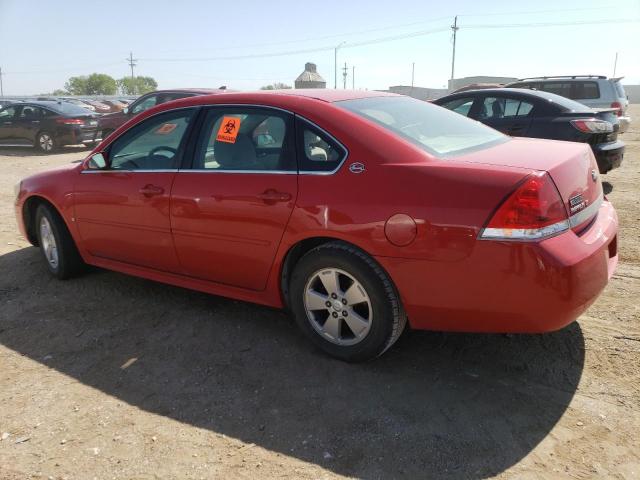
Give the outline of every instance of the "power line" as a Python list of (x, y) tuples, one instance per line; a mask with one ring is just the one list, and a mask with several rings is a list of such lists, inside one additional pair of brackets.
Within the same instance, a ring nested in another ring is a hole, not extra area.
[(610, 19), (594, 20), (578, 21), (556, 22), (517, 23), (509, 24), (476, 24), (466, 25), (459, 28), (466, 29), (496, 29), (503, 28), (531, 28), (544, 27), (569, 26), (603, 24), (609, 24), (614, 23), (618, 24), (623, 23), (636, 23), (640, 22), (640, 18), (633, 19)]

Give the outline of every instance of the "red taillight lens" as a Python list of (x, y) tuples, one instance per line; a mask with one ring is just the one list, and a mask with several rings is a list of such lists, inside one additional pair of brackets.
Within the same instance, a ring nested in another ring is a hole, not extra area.
[(560, 195), (554, 183), (546, 172), (540, 172), (529, 175), (525, 180), (503, 203), (494, 214), (481, 233), (479, 238), (490, 239), (535, 240), (541, 239), (569, 229), (569, 222), (567, 212)]
[(56, 123), (60, 124), (69, 125), (84, 125), (84, 121), (82, 119), (66, 118), (58, 118), (57, 120), (56, 118)]
[(609, 122), (603, 120), (599, 120), (594, 118), (589, 118), (585, 119), (581, 119), (571, 120), (571, 124), (576, 128), (581, 131), (585, 133), (609, 133), (613, 132), (613, 125)]
[(618, 116), (622, 116), (623, 113), (622, 108), (622, 104), (619, 102), (616, 101), (611, 103), (611, 108), (616, 108), (617, 110), (616, 115)]

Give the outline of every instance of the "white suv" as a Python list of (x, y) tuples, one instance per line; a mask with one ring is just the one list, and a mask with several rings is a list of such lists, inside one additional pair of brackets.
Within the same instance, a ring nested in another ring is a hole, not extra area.
[(627, 130), (631, 120), (627, 113), (629, 102), (623, 86), (619, 81), (624, 77), (609, 78), (605, 76), (585, 75), (576, 75), (572, 76), (552, 76), (521, 79), (505, 86), (515, 88), (528, 88), (553, 93), (569, 98), (596, 109), (616, 108), (620, 126), (619, 133), (623, 133)]

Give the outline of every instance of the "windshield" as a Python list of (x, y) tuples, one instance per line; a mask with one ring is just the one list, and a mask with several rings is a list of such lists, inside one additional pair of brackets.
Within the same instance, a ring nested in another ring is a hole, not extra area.
[(478, 122), (467, 118), (459, 114), (423, 101), (418, 100), (408, 97), (378, 97), (341, 101), (336, 104), (382, 126), (392, 132), (410, 141), (429, 153), (441, 157), (464, 153), (477, 150), (507, 141), (509, 137)]

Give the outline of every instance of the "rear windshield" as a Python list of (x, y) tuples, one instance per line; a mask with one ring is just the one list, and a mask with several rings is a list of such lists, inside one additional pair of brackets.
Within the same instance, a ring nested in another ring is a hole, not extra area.
[(368, 119), (407, 140), (433, 155), (443, 157), (466, 153), (484, 148), (507, 141), (509, 137), (478, 122), (467, 118), (459, 114), (426, 102), (407, 97), (379, 97), (340, 101), (335, 104)]
[(542, 100), (546, 100), (546, 101), (557, 105), (562, 111), (576, 113), (591, 113), (591, 108), (583, 104), (560, 95), (548, 92), (543, 92), (534, 95), (538, 96)]

